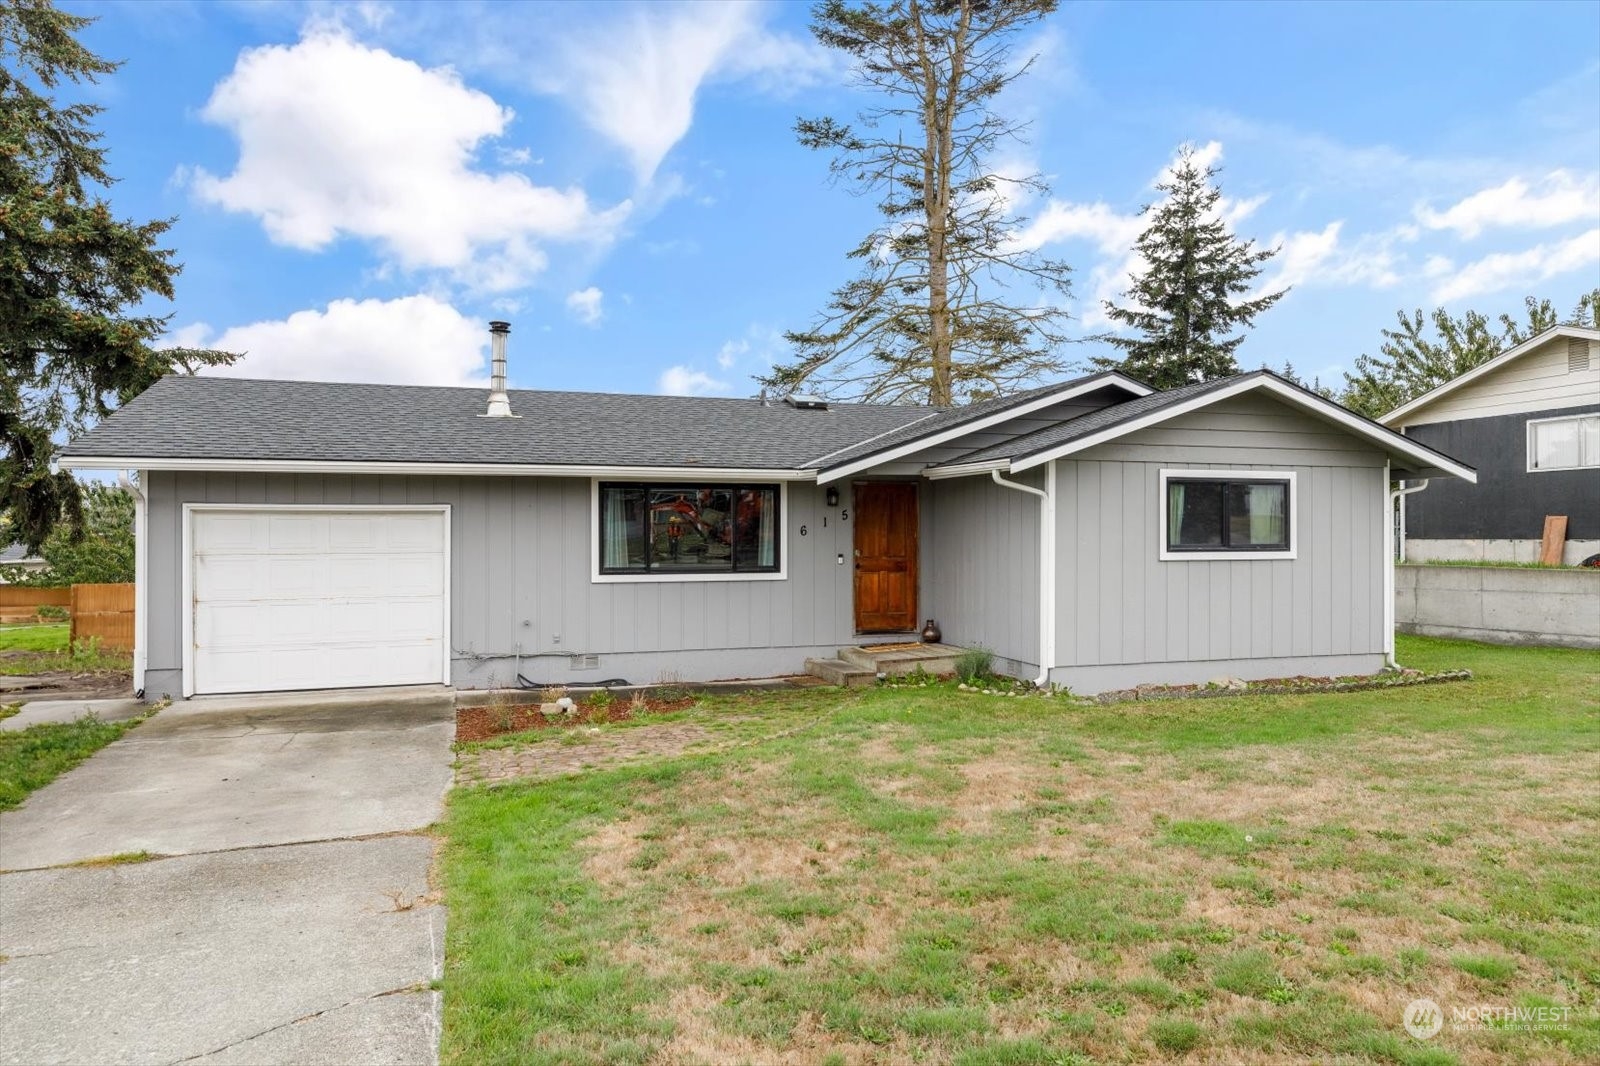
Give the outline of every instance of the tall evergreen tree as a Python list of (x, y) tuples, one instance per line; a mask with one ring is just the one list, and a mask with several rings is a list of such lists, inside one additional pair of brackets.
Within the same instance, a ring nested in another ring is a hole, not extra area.
[(1264, 263), (1278, 253), (1276, 249), (1256, 249), (1254, 242), (1233, 236), (1218, 210), (1221, 193), (1213, 166), (1202, 166), (1191, 146), (1184, 146), (1168, 180), (1156, 186), (1166, 197), (1143, 208), (1150, 221), (1134, 245), (1148, 266), (1133, 278), (1122, 305), (1104, 302), (1109, 319), (1135, 330), (1134, 336), (1109, 334), (1098, 337), (1126, 353), (1121, 359), (1101, 357), (1093, 361), (1099, 369), (1118, 369), (1159, 388), (1170, 388), (1238, 373), (1234, 353), (1245, 337), (1233, 331), (1251, 325), (1255, 317), (1275, 304), (1288, 290), (1245, 299)]
[(62, 12), (45, 0), (6, 0), (0, 4), (0, 358), (0, 437), (7, 451), (0, 461), (0, 507), (11, 535), (36, 550), (63, 517), (74, 530), (81, 525), (80, 489), (70, 474), (50, 470), (60, 437), (101, 417), (169, 372), (228, 362), (235, 357), (224, 352), (154, 348), (170, 317), (142, 313), (141, 304), (152, 295), (171, 299), (178, 266), (171, 251), (157, 246), (173, 220), (138, 223), (116, 218), (96, 189), (112, 184), (92, 121), (102, 108), (81, 102), (59, 103), (53, 96), (66, 83), (94, 82), (118, 66), (84, 49), (74, 35), (92, 20)]
[(1494, 319), (1470, 309), (1457, 318), (1440, 306), (1426, 317), (1420, 308), (1410, 315), (1397, 311), (1398, 328), (1384, 328), (1378, 356), (1362, 355), (1355, 360), (1355, 373), (1346, 373), (1342, 404), (1375, 419), (1558, 324), (1594, 326), (1600, 298), (1600, 288), (1582, 295), (1573, 310), (1562, 320), (1549, 299), (1524, 298), (1524, 320), (1503, 312)]
[(889, 0), (880, 4), (825, 0), (813, 9), (812, 32), (821, 43), (849, 57), (858, 84), (877, 100), (854, 127), (829, 118), (801, 119), (795, 129), (803, 146), (832, 152), (831, 172), (863, 193), (878, 196), (883, 221), (847, 254), (862, 265), (859, 276), (838, 289), (811, 329), (787, 332), (796, 357), (757, 380), (782, 392), (801, 388), (873, 402), (912, 400), (943, 406), (1009, 391), (1061, 370), (1069, 267), (1038, 255), (1015, 240), (1024, 220), (1011, 209), (1019, 191), (1046, 192), (1043, 178), (1005, 176), (995, 167), (998, 151), (1020, 139), (1024, 127), (994, 112), (995, 98), (1031, 65), (1017, 62), (1011, 48), (1017, 35), (1055, 10), (1055, 0)]

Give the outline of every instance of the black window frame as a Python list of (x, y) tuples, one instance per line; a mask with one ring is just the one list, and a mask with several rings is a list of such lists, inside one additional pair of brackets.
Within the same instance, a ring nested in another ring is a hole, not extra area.
[[(1168, 554), (1201, 553), (1228, 553), (1246, 555), (1265, 553), (1285, 553), (1293, 550), (1293, 502), (1294, 482), (1291, 478), (1276, 476), (1222, 478), (1169, 476), (1162, 483), (1163, 511), (1168, 517), (1162, 532)], [(1247, 485), (1274, 484), (1283, 486), (1284, 494), (1283, 537), (1281, 543), (1266, 545), (1253, 544), (1236, 546), (1229, 543), (1231, 533), (1230, 510), (1230, 488)], [(1173, 544), (1171, 537), (1171, 500), (1170, 487), (1175, 484), (1184, 485), (1221, 485), (1221, 543), (1198, 545)]]
[[(594, 517), (597, 540), (597, 574), (604, 576), (627, 576), (673, 578), (724, 578), (736, 576), (783, 574), (783, 523), (784, 495), (781, 482), (685, 482), (671, 481), (600, 481), (596, 492)], [(734, 542), (738, 542), (737, 497), (741, 491), (770, 491), (773, 504), (773, 563), (769, 566), (740, 566), (736, 548), (729, 556), (730, 569), (697, 573), (693, 570), (655, 568), (654, 549), (649, 533), (649, 491), (663, 490), (693, 495), (705, 490), (730, 492), (734, 498), (733, 518)], [(605, 502), (607, 489), (640, 490), (645, 493), (646, 506), (641, 509), (638, 532), (645, 547), (645, 563), (641, 566), (606, 566)]]

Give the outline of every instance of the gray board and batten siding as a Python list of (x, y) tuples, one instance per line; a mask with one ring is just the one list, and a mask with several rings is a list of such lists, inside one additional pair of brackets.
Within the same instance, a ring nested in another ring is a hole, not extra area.
[[(183, 504), (366, 505), (450, 504), (451, 684), (465, 688), (514, 685), (517, 670), (535, 682), (574, 683), (620, 677), (636, 683), (795, 674), (807, 657), (831, 655), (854, 640), (851, 606), (851, 526), (836, 516), (850, 505), (849, 486), (842, 486), (839, 508), (826, 508), (823, 489), (811, 483), (789, 482), (783, 520), (788, 580), (591, 582), (594, 514), (591, 483), (587, 478), (398, 476), (319, 474), (178, 473), (157, 471), (146, 474), (149, 500), (149, 649), (145, 691), (153, 698), (182, 693)], [(592, 655), (599, 659), (574, 669), (574, 658)]]
[[(1151, 683), (1201, 683), (1224, 675), (1251, 678), (1364, 674), (1381, 670), (1386, 646), (1384, 591), (1384, 454), (1352, 434), (1260, 395), (1241, 395), (1057, 461), (1057, 645), (1052, 680), (1084, 693)], [(1160, 470), (1181, 468), (1296, 472), (1296, 559), (1160, 560)]]

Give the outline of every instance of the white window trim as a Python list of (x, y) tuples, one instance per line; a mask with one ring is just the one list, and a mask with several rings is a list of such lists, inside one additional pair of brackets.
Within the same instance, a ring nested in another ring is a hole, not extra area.
[[(1164, 468), (1159, 471), (1159, 504), (1158, 543), (1159, 558), (1163, 561), (1228, 561), (1232, 562), (1290, 560), (1297, 558), (1299, 524), (1298, 511), (1297, 472), (1292, 470), (1250, 469), (1220, 469)], [(1168, 483), (1170, 479), (1189, 480), (1250, 481), (1286, 482), (1288, 487), (1287, 515), (1290, 536), (1288, 550), (1258, 551), (1236, 550), (1210, 551), (1170, 551), (1167, 542), (1168, 520)]]
[(182, 682), (181, 689), (185, 700), (196, 695), (195, 677), (193, 515), (198, 512), (405, 512), (442, 514), (444, 519), (443, 542), (443, 627), (440, 685), (451, 684), (452, 649), (451, 623), (452, 607), (451, 575), (453, 566), (451, 541), (452, 525), (452, 504), (210, 504), (185, 502), (181, 509)]
[[(1540, 467), (1535, 465), (1535, 451), (1534, 426), (1558, 422), (1578, 422), (1590, 418), (1600, 418), (1600, 412), (1586, 412), (1580, 414), (1531, 419), (1526, 422), (1526, 470), (1530, 473), (1537, 473), (1600, 469), (1600, 463), (1557, 467), (1553, 466)], [(1582, 460), (1582, 435), (1580, 429), (1579, 438), (1579, 456)]]
[[(750, 582), (788, 580), (790, 542), (794, 534), (787, 526), (789, 519), (789, 481), (779, 481), (779, 520), (786, 527), (779, 530), (779, 564), (777, 572), (741, 573), (736, 572), (703, 574), (685, 573), (602, 573), (600, 535), (600, 487), (602, 478), (591, 478), (590, 504), (587, 517), (590, 531), (590, 581), (594, 584)], [(629, 477), (606, 477), (604, 481), (625, 481), (632, 484), (659, 484), (664, 485), (730, 483), (748, 485), (763, 484), (763, 479), (750, 476), (700, 475), (672, 479)]]

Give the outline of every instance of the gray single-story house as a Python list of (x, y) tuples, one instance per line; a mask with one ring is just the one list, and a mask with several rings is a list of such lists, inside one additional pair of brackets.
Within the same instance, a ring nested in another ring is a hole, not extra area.
[(913, 640), (927, 618), (937, 619), (947, 644), (989, 647), (1007, 673), (1090, 692), (1148, 683), (1376, 673), (1392, 654), (1391, 480), (1474, 477), (1473, 469), (1265, 371), (1163, 392), (1107, 372), (959, 408), (504, 390), (504, 325), (495, 324), (496, 375), (491, 390), (177, 376), (164, 379), (63, 450), (65, 468), (134, 470), (139, 488), (136, 687), (151, 696), (404, 684), (495, 685), (744, 678), (785, 675), (844, 646)]

